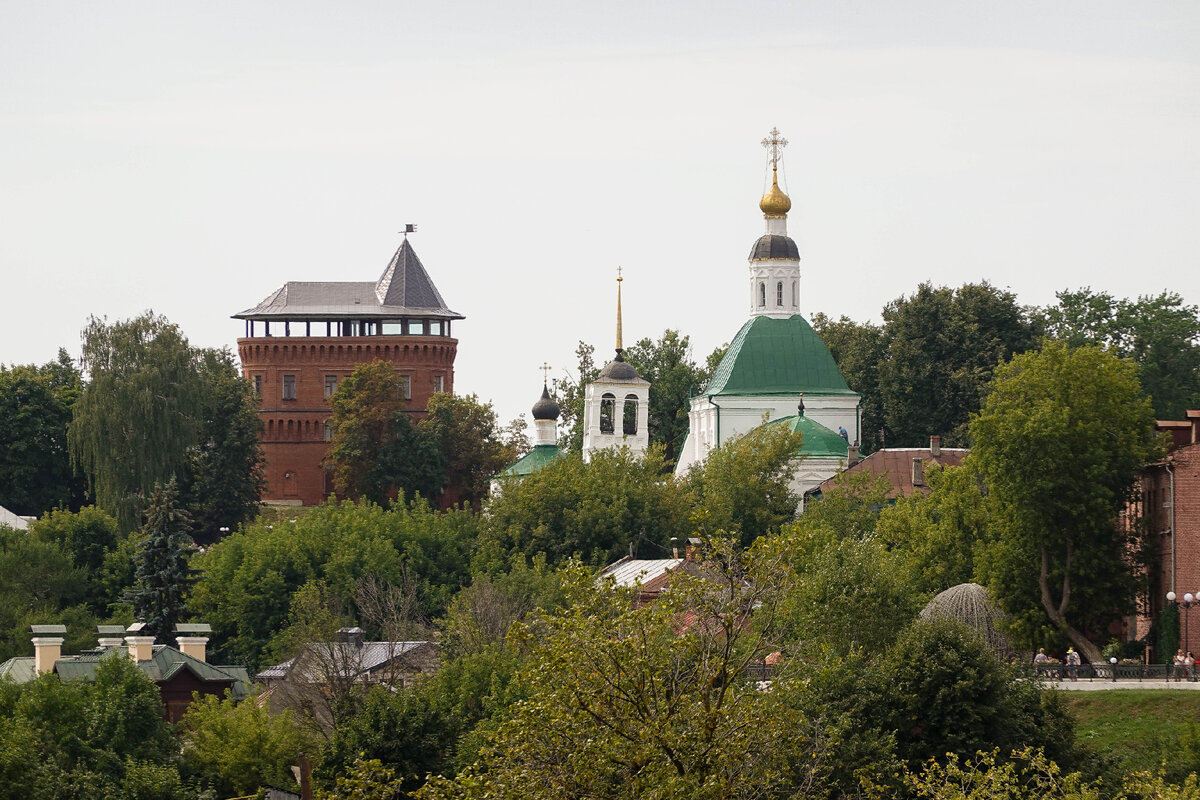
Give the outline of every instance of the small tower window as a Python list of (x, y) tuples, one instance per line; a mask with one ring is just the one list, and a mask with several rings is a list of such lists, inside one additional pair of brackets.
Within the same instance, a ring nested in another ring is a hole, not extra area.
[(776, 295), (777, 307), (783, 307), (784, 291), (784, 285), (782, 281), (778, 281), (777, 286)]
[(333, 429), (332, 419), (325, 419), (323, 425), (323, 435), (324, 441), (332, 441), (333, 437), (334, 427)]
[(606, 393), (601, 397), (600, 414), (600, 431), (604, 434), (611, 434), (614, 432), (615, 404), (616, 397), (610, 393)]
[(399, 398), (406, 400), (412, 400), (411, 384), (411, 380), (410, 376), (404, 375), (399, 377)]
[(296, 400), (296, 375), (284, 375), (282, 386), (282, 400)]
[(759, 298), (758, 303), (759, 307), (766, 307), (766, 291), (764, 282), (759, 282)]
[(433, 378), (433, 386), (435, 394), (444, 392), (444, 376), (440, 375), (435, 375)]
[(337, 389), (338, 379), (337, 375), (326, 375), (324, 378), (324, 397), (327, 398), (331, 397)]
[(623, 433), (626, 435), (636, 435), (638, 431), (638, 395), (630, 393), (626, 397), (623, 404)]
[(795, 279), (791, 282), (792, 296), (792, 307), (798, 307), (798, 283)]

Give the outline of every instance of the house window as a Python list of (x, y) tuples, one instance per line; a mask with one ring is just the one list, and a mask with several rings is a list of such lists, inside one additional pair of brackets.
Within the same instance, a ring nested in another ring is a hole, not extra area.
[(253, 375), (253, 394), (256, 399), (262, 399), (263, 375)]
[(433, 387), (435, 393), (440, 393), (444, 392), (444, 377), (440, 375), (435, 375), (433, 378)]
[(610, 393), (606, 393), (602, 396), (600, 410), (600, 431), (604, 434), (610, 434), (614, 432), (615, 396)]
[(282, 400), (296, 400), (296, 375), (283, 375)]
[(409, 400), (412, 398), (411, 389), (411, 380), (410, 376), (399, 376), (399, 394), (402, 399)]
[(777, 307), (783, 307), (784, 290), (784, 286), (782, 281), (778, 281), (777, 284), (776, 298), (777, 302)]
[(335, 375), (326, 375), (324, 378), (324, 397), (328, 398), (336, 391), (338, 383), (338, 377)]

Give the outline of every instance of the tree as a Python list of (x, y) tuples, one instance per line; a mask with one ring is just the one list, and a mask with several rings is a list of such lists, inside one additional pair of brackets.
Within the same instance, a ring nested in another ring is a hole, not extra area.
[(259, 444), (260, 419), (250, 383), (241, 377), (229, 351), (206, 349), (197, 352), (197, 366), (200, 380), (204, 388), (196, 438), (188, 448), (180, 480), (181, 503), (191, 517), (191, 537), (199, 544), (209, 544), (219, 538), (221, 528), (233, 529), (254, 517), (258, 510), (261, 492), (265, 484), (262, 453)]
[(647, 557), (661, 557), (670, 551), (670, 538), (683, 539), (690, 530), (688, 495), (669, 473), (661, 448), (652, 446), (643, 456), (635, 456), (626, 448), (605, 450), (595, 453), (586, 465), (580, 455), (573, 453), (557, 459), (523, 479), (504, 479), (501, 495), (489, 502), (485, 522), (488, 539), (507, 553), (520, 553), (530, 557), (542, 552), (554, 566), (575, 555), (592, 564), (606, 564), (632, 551)]
[(173, 479), (164, 487), (157, 487), (152, 495), (135, 560), (135, 585), (129, 596), (135, 617), (146, 623), (146, 634), (163, 640), (173, 632), (176, 624), (183, 621), (188, 614), (185, 598), (194, 579), (187, 561), (196, 546), (187, 532), (190, 528), (190, 518), (178, 505), (178, 490)]
[(78, 509), (82, 503), (85, 485), (73, 472), (67, 445), (67, 432), (73, 409), (80, 391), (80, 374), (65, 352), (60, 349), (57, 360), (42, 366), (0, 366), (0, 505), (20, 515), (37, 515), (55, 508)]
[(1087, 637), (1086, 630), (1101, 630), (1113, 619), (1133, 609), (1136, 565), (1132, 562), (1129, 532), (1119, 529), (1116, 521), (1142, 465), (1158, 453), (1150, 404), (1137, 381), (1135, 365), (1093, 346), (1073, 348), (1064, 343), (1047, 341), (1041, 352), (1020, 355), (998, 369), (992, 390), (982, 411), (972, 421), (973, 453), (997, 508), (999, 533), (989, 555), (989, 587), (1004, 609), (1019, 620), (1045, 619), (1062, 631), (1089, 661), (1099, 661), (1100, 651)]
[(941, 435), (946, 446), (966, 445), (968, 416), (980, 409), (995, 367), (1013, 355), (1037, 347), (1039, 330), (1027, 311), (1016, 305), (1015, 295), (985, 284), (965, 284), (957, 290), (922, 283), (911, 297), (900, 297), (884, 307), (886, 354), (878, 366), (879, 392), (890, 446), (923, 446), (932, 434)]
[(1194, 305), (1185, 305), (1180, 294), (1165, 291), (1156, 296), (1142, 295), (1135, 301), (1115, 299), (1111, 294), (1094, 292), (1087, 287), (1074, 291), (1057, 292), (1058, 305), (1046, 310), (1048, 334), (1075, 346), (1090, 344), (1102, 346), (1121, 357), (1133, 359), (1138, 365), (1138, 376), (1144, 390), (1151, 396), (1156, 415), (1162, 419), (1181, 419), (1186, 410), (1200, 404), (1200, 309)]
[(825, 727), (804, 715), (794, 701), (804, 682), (778, 674), (770, 691), (761, 691), (744, 671), (767, 652), (778, 600), (779, 560), (738, 551), (729, 541), (713, 541), (708, 578), (675, 577), (670, 591), (653, 603), (635, 609), (630, 593), (595, 585), (591, 573), (574, 567), (568, 584), (572, 602), (565, 611), (543, 617), (516, 633), (530, 657), (516, 678), (523, 699), (511, 705), (479, 762), (452, 781), (435, 778), (417, 794), (426, 800), (441, 798), (679, 797), (724, 798), (806, 795), (820, 786), (836, 748)]
[(759, 537), (779, 530), (780, 526), (794, 518), (800, 497), (790, 488), (797, 455), (802, 444), (802, 434), (783, 427), (763, 425), (736, 439), (728, 440), (712, 450), (705, 459), (690, 469), (686, 480), (697, 497), (699, 509), (698, 520), (701, 528), (710, 533), (720, 530), (738, 533), (745, 547)]
[(460, 396), (438, 393), (429, 400), (426, 417), (417, 424), (417, 434), (428, 434), (438, 446), (444, 469), (439, 495), (454, 501), (466, 500), (476, 507), (487, 496), (490, 479), (518, 458), (517, 451), (502, 440), (497, 418), (491, 404), (480, 402), (476, 395)]
[(90, 376), (77, 403), (68, 438), (73, 457), (88, 477), (96, 502), (119, 520), (123, 530), (133, 530), (140, 518), (143, 501), (158, 483), (164, 483), (176, 476), (184, 464), (187, 449), (194, 443), (202, 398), (201, 383), (193, 362), (193, 352), (180, 330), (164, 318), (148, 312), (135, 319), (110, 325), (94, 316), (84, 330), (82, 364)]
[(186, 503), (198, 511), (198, 525), (235, 523), (249, 517), (262, 481), (256, 435), (258, 423), (256, 408), (247, 400), (248, 387), (240, 385), (229, 353), (191, 348), (179, 328), (165, 318), (148, 312), (134, 319), (111, 324), (93, 317), (84, 331), (82, 364), (90, 376), (75, 407), (67, 437), (72, 457), (86, 475), (96, 504), (117, 518), (123, 532), (136, 529), (152, 488), (175, 479), (186, 489)]
[(812, 318), (812, 327), (829, 349), (834, 360), (850, 388), (861, 395), (860, 414), (860, 445), (863, 453), (867, 454), (883, 447), (888, 440), (879, 386), (879, 366), (885, 357), (886, 341), (883, 328), (870, 323), (856, 323), (844, 315), (835, 321), (820, 312)]
[(266, 785), (285, 787), (296, 785), (289, 767), (315, 749), (289, 711), (271, 711), (270, 698), (252, 696), (236, 703), (229, 697), (220, 699), (213, 695), (197, 696), (181, 722), (185, 742), (184, 759), (191, 771), (197, 773), (202, 783), (217, 792), (220, 797), (242, 796), (255, 792)]
[(413, 425), (407, 413), (400, 378), (392, 364), (381, 360), (358, 366), (340, 385), (330, 398), (334, 433), (325, 465), (332, 470), (335, 489), (340, 497), (355, 499), (363, 497), (377, 504), (385, 504), (398, 489), (402, 494), (432, 496), (440, 486), (444, 472), (444, 464), (434, 435)]
[(1063, 766), (1075, 767), (1081, 756), (1075, 743), (1072, 719), (1058, 694), (1019, 679), (996, 660), (981, 638), (962, 624), (948, 620), (920, 621), (903, 631), (879, 668), (882, 693), (880, 716), (884, 728), (895, 732), (898, 755), (914, 770), (930, 759), (943, 760), (948, 753), (968, 754), (1000, 748), (1004, 752), (1030, 746), (1043, 748)]
[(711, 371), (696, 364), (692, 359), (690, 337), (669, 329), (656, 341), (644, 337), (623, 352), (624, 357), (650, 384), (648, 410), (648, 424), (650, 443), (662, 445), (667, 464), (674, 465), (688, 433), (689, 425), (690, 400), (710, 378)]

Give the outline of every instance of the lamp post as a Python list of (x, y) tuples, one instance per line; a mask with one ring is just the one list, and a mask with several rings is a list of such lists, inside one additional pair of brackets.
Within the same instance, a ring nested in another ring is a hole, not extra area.
[(1183, 645), (1181, 649), (1186, 653), (1190, 651), (1190, 636), (1189, 632), (1190, 608), (1195, 604), (1196, 600), (1195, 596), (1190, 592), (1184, 594), (1183, 598), (1184, 616), (1184, 630)]
[(1112, 681), (1116, 683), (1117, 677), (1117, 663), (1118, 659), (1114, 656), (1115, 657), (1110, 657), (1109, 661), (1111, 666), (1112, 677)]

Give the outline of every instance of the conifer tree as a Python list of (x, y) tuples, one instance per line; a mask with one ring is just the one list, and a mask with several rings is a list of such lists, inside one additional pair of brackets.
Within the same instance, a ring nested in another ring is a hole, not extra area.
[(187, 562), (194, 543), (188, 533), (190, 520), (186, 512), (179, 507), (177, 486), (173, 478), (166, 486), (156, 485), (150, 501), (143, 530), (143, 537), (135, 556), (135, 584), (129, 596), (136, 618), (146, 623), (146, 632), (162, 639), (174, 630), (174, 626), (185, 618), (187, 611), (184, 598), (193, 578)]

